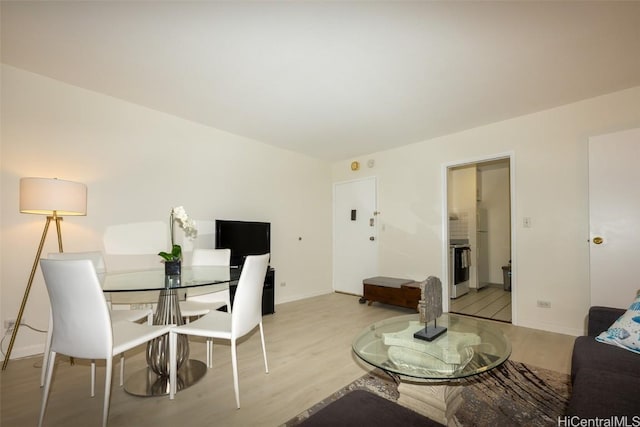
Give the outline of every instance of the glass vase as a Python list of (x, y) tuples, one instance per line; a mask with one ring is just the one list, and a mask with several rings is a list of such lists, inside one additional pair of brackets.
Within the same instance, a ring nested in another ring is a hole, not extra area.
[(181, 261), (179, 260), (177, 261), (165, 261), (165, 275), (168, 276), (172, 276), (181, 275)]

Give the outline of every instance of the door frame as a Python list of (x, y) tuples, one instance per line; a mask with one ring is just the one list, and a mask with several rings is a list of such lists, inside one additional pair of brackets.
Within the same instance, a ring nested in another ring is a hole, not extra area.
[[(335, 201), (336, 187), (339, 185), (347, 184), (364, 181), (371, 180), (373, 181), (375, 187), (374, 196), (374, 210), (378, 212), (378, 202), (379, 198), (378, 189), (378, 180), (376, 176), (369, 176), (336, 182), (333, 183), (332, 192), (332, 267), (332, 290), (335, 292), (341, 292), (336, 290), (336, 264), (335, 260), (336, 254), (336, 237), (335, 214)], [(379, 219), (376, 217), (375, 226), (375, 245), (379, 250)], [(377, 264), (379, 265), (379, 258)]]
[(510, 165), (510, 214), (512, 277), (511, 295), (512, 307), (512, 325), (518, 325), (517, 308), (518, 295), (517, 276), (516, 242), (517, 238), (516, 221), (517, 216), (516, 205), (515, 153), (512, 150), (507, 152), (499, 153), (460, 160), (453, 161), (442, 164), (441, 170), (442, 184), (442, 270), (444, 294), (443, 309), (445, 312), (449, 312), (449, 249), (448, 240), (449, 232), (448, 209), (448, 172), (449, 168), (458, 167), (498, 160), (509, 159)]

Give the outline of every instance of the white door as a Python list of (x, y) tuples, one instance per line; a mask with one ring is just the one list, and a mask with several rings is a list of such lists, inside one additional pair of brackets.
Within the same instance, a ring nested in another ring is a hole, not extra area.
[(363, 295), (363, 279), (377, 275), (378, 257), (376, 209), (377, 205), (376, 190), (376, 179), (375, 177), (360, 180), (337, 183), (334, 186), (334, 208), (333, 223), (334, 229), (333, 264), (334, 268), (333, 281), (333, 287), (335, 291), (358, 295)]
[(640, 128), (589, 138), (589, 187), (590, 231), (590, 267), (591, 305), (598, 305), (628, 308), (640, 286), (640, 204)]

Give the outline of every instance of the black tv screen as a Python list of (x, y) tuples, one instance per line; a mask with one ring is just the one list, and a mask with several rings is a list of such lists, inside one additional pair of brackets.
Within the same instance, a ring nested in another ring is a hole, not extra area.
[(227, 248), (231, 250), (231, 259), (230, 261), (232, 266), (239, 266), (243, 265), (245, 257), (249, 255), (258, 255), (270, 253), (270, 223), (266, 222), (260, 222), (229, 220), (216, 220), (216, 233), (215, 242), (216, 248)]

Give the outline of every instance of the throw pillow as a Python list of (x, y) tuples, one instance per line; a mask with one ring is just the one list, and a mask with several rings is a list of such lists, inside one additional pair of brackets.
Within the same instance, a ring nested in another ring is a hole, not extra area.
[(601, 333), (596, 339), (601, 342), (611, 344), (631, 351), (640, 354), (640, 294), (631, 305), (627, 311), (611, 325), (607, 331)]

